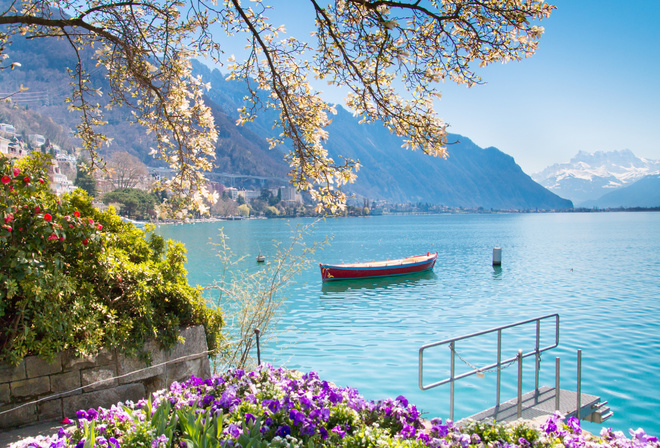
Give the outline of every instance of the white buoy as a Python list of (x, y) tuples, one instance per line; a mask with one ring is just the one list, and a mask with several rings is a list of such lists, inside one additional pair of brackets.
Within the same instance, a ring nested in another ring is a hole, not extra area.
[(492, 262), (493, 266), (500, 266), (501, 264), (501, 254), (502, 250), (500, 247), (497, 247), (493, 248), (493, 260)]

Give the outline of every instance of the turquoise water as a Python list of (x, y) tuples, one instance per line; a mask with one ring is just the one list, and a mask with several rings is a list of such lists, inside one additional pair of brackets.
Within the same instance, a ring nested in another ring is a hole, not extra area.
[[(277, 340), (262, 349), (262, 361), (317, 373), (340, 386), (353, 386), (370, 400), (404, 395), (430, 417), (449, 418), (449, 385), (422, 392), (418, 386), (418, 351), (421, 345), (557, 312), (561, 319), (559, 347), (542, 355), (540, 385), (554, 386), (555, 357), (561, 357), (561, 387), (576, 391), (576, 350), (582, 349), (582, 391), (606, 399), (615, 415), (603, 425), (622, 430), (641, 427), (651, 434), (660, 435), (660, 329), (657, 323), (660, 307), (660, 213), (597, 213), (591, 214), (535, 214), (394, 216), (333, 219), (318, 222), (309, 241), (332, 237), (332, 243), (314, 256), (314, 263), (288, 291), (290, 295)], [(187, 244), (189, 280), (192, 284), (209, 285), (221, 268), (208, 243), (222, 226), (235, 254), (249, 255), (243, 263), (245, 269), (261, 269), (253, 259), (259, 251), (272, 256), (272, 241), (290, 238), (292, 226), (312, 220), (257, 220), (160, 226), (157, 233)], [(434, 272), (397, 278), (322, 285), (317, 262), (349, 262), (402, 257), (431, 251), (439, 253)], [(495, 405), (495, 373), (487, 373), (483, 379), (473, 376), (456, 383), (455, 420)], [(467, 363), (480, 367), (494, 361), (494, 340), (479, 340), (457, 348)], [(447, 349), (425, 354), (425, 384), (449, 376)], [(517, 349), (532, 350), (535, 328), (524, 326), (521, 334), (504, 335), (505, 357), (516, 355)], [(516, 367), (503, 371), (502, 402), (516, 396)], [(534, 388), (533, 359), (524, 362), (524, 392)], [(492, 267), (492, 248), (502, 246), (502, 268)], [(555, 330), (542, 328), (542, 345), (550, 345)], [(595, 432), (600, 426), (586, 423), (585, 427)], [(469, 367), (459, 361), (458, 371)]]

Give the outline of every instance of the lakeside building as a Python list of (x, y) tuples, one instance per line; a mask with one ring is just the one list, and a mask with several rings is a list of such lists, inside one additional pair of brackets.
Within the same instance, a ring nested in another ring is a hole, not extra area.
[(248, 190), (241, 190), (239, 191), (238, 191), (237, 195), (243, 197), (243, 198), (247, 204), (248, 203), (255, 199), (259, 198), (261, 196), (261, 192), (260, 191)]
[(39, 147), (43, 146), (46, 142), (46, 137), (40, 134), (28, 134), (28, 139), (29, 143), (33, 146)]
[(0, 123), (0, 134), (5, 137), (10, 138), (16, 136), (16, 130), (14, 126), (10, 124), (6, 123)]
[(293, 187), (289, 186), (279, 187), (279, 193), (281, 194), (281, 198), (282, 202), (288, 205), (301, 204), (303, 203), (303, 199), (301, 193)]

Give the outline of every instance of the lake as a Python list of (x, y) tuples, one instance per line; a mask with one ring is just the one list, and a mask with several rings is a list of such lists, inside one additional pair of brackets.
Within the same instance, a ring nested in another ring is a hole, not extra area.
[[(660, 213), (621, 213), (390, 215), (359, 218), (334, 218), (317, 222), (308, 242), (332, 238), (331, 244), (315, 254), (313, 262), (287, 290), (287, 307), (280, 322), (278, 338), (262, 348), (262, 360), (273, 365), (318, 372), (323, 379), (354, 388), (370, 400), (404, 395), (429, 417), (449, 418), (449, 384), (422, 392), (418, 386), (418, 350), (422, 345), (554, 313), (560, 314), (560, 346), (542, 354), (540, 385), (555, 386), (555, 357), (561, 358), (561, 388), (577, 390), (577, 350), (582, 349), (582, 391), (605, 399), (615, 415), (602, 425), (625, 431), (641, 427), (651, 434), (660, 435), (660, 329), (655, 319), (660, 315)], [(188, 250), (188, 278), (192, 285), (211, 285), (220, 271), (220, 263), (209, 243), (223, 230), (234, 253), (247, 256), (240, 268), (254, 271), (261, 268), (254, 259), (258, 253), (273, 257), (273, 240), (287, 241), (296, 225), (311, 223), (313, 219), (272, 219), (197, 223), (158, 226), (157, 234), (184, 242)], [(433, 272), (389, 279), (322, 284), (318, 264), (390, 259), (438, 251), (438, 259)], [(487, 372), (482, 379), (474, 376), (456, 382), (455, 420), (465, 417), (495, 405), (495, 373)], [(456, 351), (464, 358), (458, 362), (463, 370), (496, 361), (492, 343), (475, 341)], [(446, 351), (425, 355), (425, 384), (450, 376)], [(505, 358), (520, 350), (532, 350), (527, 326), (523, 334), (507, 337)], [(516, 397), (517, 367), (503, 370), (502, 401)], [(524, 392), (534, 390), (533, 358), (527, 358), (523, 364)], [(502, 247), (502, 267), (492, 267), (492, 249)], [(596, 432), (601, 425), (584, 423), (585, 428)], [(542, 345), (547, 345), (548, 331), (542, 330)]]

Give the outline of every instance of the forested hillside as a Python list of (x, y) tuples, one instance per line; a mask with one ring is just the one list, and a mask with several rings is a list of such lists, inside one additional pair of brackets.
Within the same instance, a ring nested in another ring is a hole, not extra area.
[[(360, 125), (350, 112), (338, 107), (338, 114), (328, 129), (330, 136), (327, 147), (333, 157), (344, 156), (359, 160), (362, 165), (356, 183), (348, 186), (349, 192), (373, 200), (379, 199), (396, 202), (425, 202), (455, 207), (498, 209), (562, 209), (572, 207), (572, 203), (557, 196), (530, 179), (510, 157), (495, 148), (482, 149), (465, 137), (451, 134), (448, 159), (433, 158), (401, 149), (401, 140), (378, 124)], [(212, 108), (219, 134), (214, 172), (278, 178), (285, 178), (289, 169), (282, 156), (289, 150), (285, 147), (269, 150), (266, 138), (280, 134), (272, 125), (277, 116), (274, 111), (263, 111), (254, 122), (242, 127), (236, 127), (237, 109), (241, 106), (246, 87), (238, 82), (227, 82), (219, 70), (213, 70), (194, 60), (194, 70), (212, 84), (206, 98)], [(65, 101), (71, 80), (66, 73), (67, 63), (72, 63), (72, 51), (64, 41), (48, 40), (37, 45), (24, 41), (12, 45), (13, 59), (21, 62), (21, 67), (11, 71), (0, 72), (0, 92), (16, 92), (22, 85), (30, 90), (12, 97), (15, 103), (52, 118), (52, 126), (57, 127), (58, 143), (66, 147), (75, 146), (76, 140), (69, 137), (77, 124), (78, 116), (69, 110)], [(152, 140), (141, 127), (129, 123), (130, 111), (123, 107), (106, 111), (107, 124), (102, 129), (112, 139), (110, 145), (101, 151), (107, 154), (117, 151), (125, 151), (136, 156), (148, 166), (163, 166), (149, 155)], [(92, 82), (96, 88), (108, 91), (103, 68), (92, 69)], [(44, 127), (32, 132), (46, 133)]]

